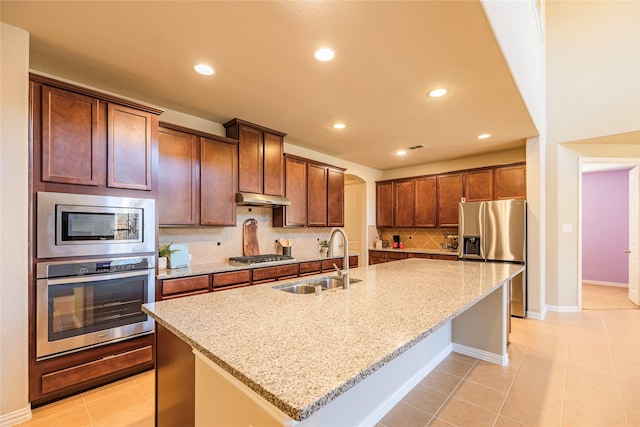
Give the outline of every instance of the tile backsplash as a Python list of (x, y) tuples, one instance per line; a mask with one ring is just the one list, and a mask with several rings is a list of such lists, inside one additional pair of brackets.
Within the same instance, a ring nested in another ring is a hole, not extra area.
[(390, 244), (393, 242), (393, 235), (400, 235), (400, 241), (404, 243), (406, 249), (422, 249), (435, 250), (442, 249), (442, 244), (447, 241), (444, 235), (454, 234), (458, 234), (458, 228), (379, 228), (378, 231), (379, 238), (382, 240), (388, 240)]
[(272, 227), (272, 208), (238, 206), (237, 211), (236, 226), (214, 227), (161, 227), (159, 233), (159, 244), (173, 243), (180, 244), (188, 244), (192, 265), (216, 262), (226, 262), (229, 257), (243, 256), (243, 224), (245, 220), (252, 218), (256, 219), (258, 223), (257, 234), (260, 254), (282, 254), (282, 246), (277, 242), (280, 238), (292, 239), (292, 257), (297, 258), (313, 258), (320, 255), (319, 242), (329, 238), (332, 228), (328, 227), (286, 228)]

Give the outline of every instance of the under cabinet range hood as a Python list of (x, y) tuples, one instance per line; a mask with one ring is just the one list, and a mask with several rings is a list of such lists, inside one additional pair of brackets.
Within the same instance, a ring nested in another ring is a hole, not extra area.
[(290, 206), (291, 202), (288, 198), (280, 196), (267, 195), (255, 193), (238, 192), (236, 195), (236, 204), (240, 206), (264, 206), (271, 207), (286, 206)]

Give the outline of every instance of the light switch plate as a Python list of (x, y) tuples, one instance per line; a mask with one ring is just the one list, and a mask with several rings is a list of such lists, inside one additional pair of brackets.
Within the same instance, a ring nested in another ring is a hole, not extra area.
[(566, 233), (570, 233), (573, 232), (573, 225), (571, 224), (562, 224), (562, 232)]

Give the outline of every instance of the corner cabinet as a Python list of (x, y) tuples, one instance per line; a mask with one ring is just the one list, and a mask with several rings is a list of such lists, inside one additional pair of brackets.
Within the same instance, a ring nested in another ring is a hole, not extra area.
[(344, 169), (300, 157), (285, 154), (285, 196), (291, 200), (291, 206), (273, 208), (272, 226), (277, 227), (339, 227), (344, 225)]
[(237, 190), (237, 141), (227, 138), (201, 132), (166, 123), (161, 123), (159, 134), (160, 157), (159, 162), (159, 196), (158, 200), (159, 224), (163, 226), (227, 225), (236, 226), (236, 213), (235, 194)]
[[(153, 187), (153, 158), (157, 140), (158, 116), (162, 111), (74, 85), (30, 73), (31, 95), (31, 120), (34, 155), (34, 187), (41, 188), (49, 183), (67, 185), (82, 185), (118, 189), (151, 191)], [(69, 189), (49, 187), (49, 191)]]
[(270, 195), (281, 196), (285, 195), (284, 184), (284, 139), (285, 133), (277, 131), (236, 118), (224, 124), (227, 138), (238, 139), (238, 155), (239, 159), (238, 170), (238, 191)]

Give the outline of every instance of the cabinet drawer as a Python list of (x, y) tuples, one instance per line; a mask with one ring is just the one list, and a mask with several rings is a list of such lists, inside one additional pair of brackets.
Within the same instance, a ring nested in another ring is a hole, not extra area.
[(423, 253), (408, 253), (407, 258), (418, 258), (429, 259), (433, 257), (429, 254)]
[(176, 279), (162, 280), (162, 297), (169, 295), (200, 290), (208, 290), (209, 286), (209, 275), (201, 275), (203, 276), (198, 276)]
[(253, 270), (253, 283), (260, 282), (271, 280), (277, 280), (278, 278), (289, 277), (289, 276), (296, 277), (298, 274), (299, 268), (298, 264), (287, 264), (289, 265), (275, 266), (269, 267), (257, 268)]
[(251, 274), (250, 270), (243, 270), (241, 271), (232, 272), (224, 273), (218, 273), (213, 275), (213, 288), (224, 287), (233, 285), (244, 284), (249, 284), (251, 279)]
[(305, 275), (317, 273), (320, 273), (322, 269), (321, 261), (307, 261), (309, 262), (304, 262), (300, 263), (299, 268), (299, 274), (301, 275)]
[(331, 258), (326, 260), (322, 260), (322, 271), (325, 272), (323, 271), (335, 270), (334, 264), (340, 269), (342, 269), (343, 265), (343, 259), (341, 258)]
[(349, 258), (349, 268), (357, 268), (359, 265), (359, 256), (357, 255), (350, 255)]
[(141, 364), (153, 361), (153, 354), (151, 345), (141, 348), (116, 355), (54, 372), (42, 375), (42, 393), (48, 393), (107, 375)]
[(386, 256), (388, 261), (402, 260), (407, 258), (407, 254), (405, 253), (401, 253), (387, 252)]
[(431, 259), (444, 260), (457, 261), (458, 259), (457, 255), (443, 255), (433, 254), (432, 256), (431, 254)]

